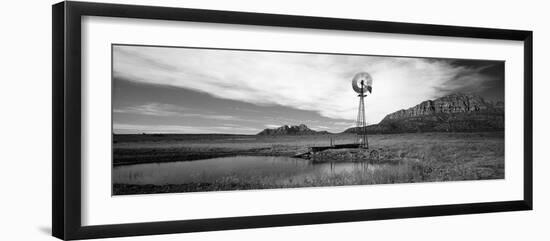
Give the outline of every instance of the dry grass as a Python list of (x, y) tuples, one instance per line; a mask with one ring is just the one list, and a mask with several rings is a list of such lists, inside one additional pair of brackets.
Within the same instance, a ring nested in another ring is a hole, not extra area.
[[(346, 173), (318, 175), (299, 180), (282, 183), (275, 182), (270, 176), (261, 176), (242, 178), (238, 176), (230, 175), (210, 183), (191, 183), (183, 185), (146, 186), (114, 184), (115, 194), (121, 194), (229, 190), (283, 188), (331, 186), (400, 183), (495, 179), (504, 178), (504, 132), (490, 132), (488, 133), (424, 133), (377, 135), (370, 136), (371, 147), (380, 150), (381, 163), (392, 163), (379, 165), (376, 169), (366, 171), (358, 170)], [(296, 152), (308, 146), (321, 145), (327, 145), (330, 137), (338, 143), (348, 143), (353, 141), (354, 135), (333, 135), (329, 136), (273, 137), (247, 137), (247, 139), (236, 139), (236, 137), (206, 141), (202, 140), (190, 142), (185, 140), (174, 141), (166, 140), (162, 142), (140, 142), (138, 146), (131, 143), (115, 143), (115, 152), (130, 154), (151, 152), (156, 153), (194, 153), (201, 157), (212, 152), (225, 155), (233, 155), (237, 153), (247, 153), (259, 155), (288, 155)]]

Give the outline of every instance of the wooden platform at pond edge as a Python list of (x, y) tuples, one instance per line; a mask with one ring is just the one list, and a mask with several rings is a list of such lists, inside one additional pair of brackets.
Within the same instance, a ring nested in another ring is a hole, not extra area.
[(329, 146), (319, 146), (309, 147), (307, 152), (297, 154), (292, 157), (301, 158), (308, 158), (313, 154), (317, 152), (319, 152), (331, 149), (336, 149), (355, 148), (360, 148), (360, 144), (354, 144), (341, 144)]

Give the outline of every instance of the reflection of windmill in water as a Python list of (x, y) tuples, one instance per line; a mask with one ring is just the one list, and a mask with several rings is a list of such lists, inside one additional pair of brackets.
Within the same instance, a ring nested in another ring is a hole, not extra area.
[(358, 143), (360, 147), (369, 149), (367, 133), (367, 129), (365, 115), (365, 108), (364, 97), (366, 97), (367, 93), (372, 93), (372, 84), (373, 80), (369, 73), (365, 72), (361, 72), (356, 74), (353, 78), (352, 83), (353, 90), (359, 94), (358, 97), (360, 97), (359, 104), (358, 113), (356, 121), (356, 143)]

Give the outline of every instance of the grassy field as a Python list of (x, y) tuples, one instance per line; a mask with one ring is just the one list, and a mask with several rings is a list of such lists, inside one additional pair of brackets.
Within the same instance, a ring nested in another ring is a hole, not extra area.
[(352, 134), (322, 135), (288, 136), (267, 136), (245, 135), (166, 135), (158, 134), (156, 135), (114, 135), (113, 154), (114, 154), (113, 165), (124, 165), (142, 163), (198, 160), (210, 158), (240, 155), (262, 155), (285, 156), (292, 156), (299, 152), (305, 152), (309, 146), (328, 146), (332, 137), (334, 143), (352, 143), (356, 136)]
[[(375, 135), (369, 136), (370, 147), (380, 152), (380, 167), (370, 171), (355, 170), (344, 173), (320, 175), (307, 178), (298, 182), (275, 183), (270, 177), (260, 176), (246, 179), (230, 175), (210, 183), (191, 183), (176, 185), (132, 185), (120, 183), (113, 183), (113, 194), (122, 194), (207, 191), (305, 187), (374, 184), (425, 182), (470, 180), (504, 179), (504, 132), (486, 132), (484, 133), (418, 133)], [(329, 145), (331, 137), (336, 144), (353, 143), (355, 136), (351, 134), (338, 134), (334, 135), (298, 136), (274, 136), (216, 135), (130, 135), (114, 136), (114, 166), (141, 163), (179, 161), (189, 161), (217, 157), (241, 155), (258, 155), (291, 156), (312, 146), (324, 146)]]

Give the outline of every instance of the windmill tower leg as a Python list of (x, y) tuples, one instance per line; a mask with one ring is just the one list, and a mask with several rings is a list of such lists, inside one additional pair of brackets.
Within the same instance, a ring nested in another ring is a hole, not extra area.
[(368, 148), (368, 141), (366, 131), (366, 123), (365, 112), (364, 95), (362, 94), (358, 96), (360, 97), (358, 113), (356, 123), (356, 140), (360, 145), (360, 147), (364, 147)]
[(363, 114), (362, 118), (363, 122), (362, 124), (363, 128), (363, 135), (365, 147), (366, 147), (368, 150), (369, 146), (367, 135), (366, 117), (365, 116), (365, 108), (364, 97), (361, 98), (363, 109), (362, 114)]
[(356, 143), (359, 143), (357, 144), (362, 145), (361, 132), (361, 116), (362, 116), (361, 112), (362, 108), (361, 99), (360, 99), (359, 103), (357, 119), (356, 120)]

